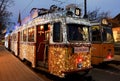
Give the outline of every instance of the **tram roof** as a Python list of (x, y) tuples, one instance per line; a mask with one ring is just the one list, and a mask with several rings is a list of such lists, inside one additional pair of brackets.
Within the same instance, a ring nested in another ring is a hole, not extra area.
[(45, 15), (39, 16), (31, 20), (24, 24), (23, 23), (23, 27), (25, 25), (29, 26), (30, 24), (30, 26), (35, 25), (47, 23), (54, 21), (58, 21), (63, 19), (64, 17), (66, 19), (66, 23), (76, 23), (90, 26), (91, 25), (89, 21), (86, 19), (80, 18), (79, 16), (75, 16), (75, 15), (71, 17), (70, 16), (66, 16), (65, 13), (66, 12), (59, 12), (55, 13), (50, 13)]

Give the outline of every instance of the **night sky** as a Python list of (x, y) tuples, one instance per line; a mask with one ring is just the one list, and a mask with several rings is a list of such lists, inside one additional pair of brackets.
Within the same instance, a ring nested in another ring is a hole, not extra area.
[[(79, 4), (81, 8), (84, 8), (84, 0), (14, 0), (15, 5), (11, 7), (10, 6), (9, 12), (10, 10), (13, 14), (12, 20), (13, 22), (17, 22), (19, 12), (21, 13), (21, 17), (22, 19), (29, 15), (30, 10), (33, 8), (45, 8), (49, 9), (50, 6), (54, 4), (59, 6), (62, 7), (66, 7), (64, 6), (71, 3), (78, 4)], [(120, 13), (120, 0), (87, 0), (87, 11), (91, 11), (97, 9), (95, 8), (100, 8), (101, 13), (102, 11), (105, 12), (110, 12), (110, 16), (113, 17), (114, 17), (118, 14)]]

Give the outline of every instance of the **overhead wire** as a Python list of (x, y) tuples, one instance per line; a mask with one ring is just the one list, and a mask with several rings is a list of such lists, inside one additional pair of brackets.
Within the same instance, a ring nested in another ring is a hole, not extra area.
[(22, 11), (22, 13), (25, 12), (28, 7), (32, 4), (33, 0), (31, 0), (31, 1)]

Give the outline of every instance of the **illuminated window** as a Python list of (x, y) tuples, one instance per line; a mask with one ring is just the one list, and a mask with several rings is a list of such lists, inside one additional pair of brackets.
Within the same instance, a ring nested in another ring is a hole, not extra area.
[(17, 41), (17, 34), (13, 34), (13, 40), (16, 41)]
[(23, 36), (22, 38), (23, 35), (22, 34), (23, 32), (21, 30), (20, 35), (20, 41), (23, 41)]
[(23, 41), (27, 41), (27, 29), (26, 29), (24, 30), (23, 31)]
[(30, 42), (34, 42), (35, 41), (34, 38), (34, 34), (35, 30), (33, 26), (32, 28), (29, 28), (28, 31), (28, 41)]

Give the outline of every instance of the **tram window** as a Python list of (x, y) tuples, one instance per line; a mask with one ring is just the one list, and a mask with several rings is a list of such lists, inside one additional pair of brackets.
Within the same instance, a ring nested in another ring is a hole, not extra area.
[(17, 34), (14, 34), (14, 41), (17, 41)]
[(101, 41), (101, 34), (99, 26), (92, 26), (92, 41)]
[(26, 29), (24, 30), (23, 31), (23, 41), (27, 41), (27, 29)]
[(102, 35), (103, 37), (102, 36), (103, 41), (107, 41), (107, 33), (105, 29), (102, 30)]
[(34, 30), (35, 32), (34, 27), (30, 28), (28, 30), (28, 41), (30, 42), (34, 42)]
[(47, 40), (48, 42), (49, 38), (49, 24), (45, 24), (44, 26), (45, 36), (45, 40)]
[(44, 31), (47, 31), (48, 29), (48, 24), (45, 24), (44, 27)]
[(103, 41), (108, 42), (113, 42), (113, 40), (112, 29), (109, 27), (103, 27), (102, 33), (102, 37)]
[(62, 40), (61, 35), (61, 23), (59, 22), (55, 23), (54, 22), (53, 31), (53, 41), (56, 42), (61, 42), (62, 41), (61, 38)]
[(20, 34), (20, 41), (23, 41), (23, 36), (22, 38), (23, 34), (22, 36), (23, 31), (21, 31)]
[(12, 40), (14, 41), (18, 41), (17, 40), (16, 34), (13, 34), (12, 36)]

